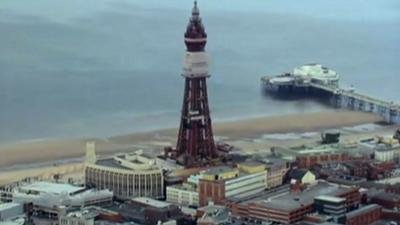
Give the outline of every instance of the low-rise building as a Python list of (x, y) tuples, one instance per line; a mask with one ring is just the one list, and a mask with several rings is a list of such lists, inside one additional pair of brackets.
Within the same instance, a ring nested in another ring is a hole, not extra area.
[(108, 205), (112, 203), (113, 195), (112, 191), (106, 190), (86, 189), (85, 187), (75, 186), (70, 184), (46, 182), (42, 181), (38, 182), (34, 182), (29, 184), (21, 184), (21, 186), (15, 188), (11, 193), (13, 202), (23, 204), (32, 204), (33, 210), (36, 214), (45, 215), (49, 218), (58, 220), (59, 215), (65, 213), (70, 208), (76, 208), (94, 205)]
[(382, 206), (383, 208), (392, 209), (400, 209), (400, 196), (399, 194), (384, 192), (386, 191), (381, 191), (371, 196), (370, 197), (370, 202)]
[(358, 189), (359, 188), (333, 184), (324, 181), (320, 181), (308, 186), (303, 191), (289, 191), (291, 190), (278, 191), (275, 193), (271, 193), (266, 196), (261, 195), (258, 197), (235, 203), (231, 203), (232, 214), (241, 218), (246, 218), (254, 220), (269, 221), (286, 224), (293, 224), (301, 220), (307, 214), (314, 210), (314, 197), (316, 196), (323, 195), (335, 197), (344, 198), (346, 209), (356, 208), (360, 202), (360, 195)]
[(325, 195), (321, 195), (314, 198), (314, 206), (318, 213), (330, 215), (335, 217), (338, 218), (342, 216), (346, 213), (346, 198)]
[(400, 148), (399, 141), (396, 139), (392, 137), (374, 137), (376, 138), (371, 138), (362, 140), (360, 141), (360, 145), (364, 146), (370, 149), (374, 150), (374, 155), (376, 160), (384, 162), (393, 160), (397, 162), (399, 161), (400, 155)]
[(277, 187), (283, 184), (284, 180), (285, 177), (289, 169), (287, 161), (282, 159), (276, 158), (274, 158), (270, 157), (272, 158), (267, 158), (261, 161), (265, 164), (267, 172), (267, 189), (269, 189)]
[(197, 223), (199, 225), (224, 225), (231, 224), (230, 213), (229, 209), (223, 206), (217, 205), (212, 204), (202, 207), (197, 210), (197, 218), (198, 216)]
[(0, 203), (0, 221), (4, 221), (9, 220), (15, 218), (24, 214), (23, 205), (18, 203), (11, 202), (9, 203)]
[(347, 225), (367, 225), (372, 224), (377, 221), (381, 219), (382, 211), (382, 207), (378, 205), (374, 204), (371, 204), (358, 209), (352, 211), (346, 214), (340, 221), (340, 223)]
[(123, 223), (124, 221), (123, 217), (118, 213), (114, 211), (107, 210), (107, 209), (95, 206), (90, 206), (88, 207), (80, 208), (76, 210), (72, 210), (64, 214), (59, 216), (59, 225), (90, 225), (105, 224), (109, 223), (118, 224)]
[(147, 197), (137, 197), (126, 201), (120, 204), (114, 205), (107, 209), (117, 212), (124, 217), (125, 220), (134, 222), (146, 225), (154, 225), (159, 223), (164, 224), (162, 223), (183, 219), (186, 217), (178, 206), (167, 202), (149, 198)]
[(88, 211), (83, 210), (83, 211), (72, 212), (62, 216), (60, 216), (59, 221), (60, 221), (59, 224), (62, 225), (94, 225), (95, 221), (95, 217), (99, 214)]
[(300, 146), (287, 149), (283, 149), (280, 151), (287, 155), (290, 155), (296, 159), (296, 163), (299, 168), (310, 168), (316, 165), (320, 165), (332, 163), (338, 163), (348, 161), (368, 159), (370, 158), (374, 151), (374, 150), (361, 145), (357, 143), (338, 143), (334, 144), (324, 144), (305, 146)]
[(310, 170), (304, 169), (294, 169), (289, 173), (289, 177), (293, 182), (293, 180), (297, 182), (305, 185), (307, 184), (311, 184), (316, 182), (316, 177)]
[[(265, 170), (245, 170), (240, 171), (238, 168), (244, 168), (240, 166), (237, 168), (225, 167), (217, 167), (211, 168), (202, 174), (199, 183), (199, 200), (200, 206), (205, 206), (210, 200), (217, 204), (224, 204), (224, 200), (231, 197), (242, 198), (262, 192), (266, 187), (266, 182), (267, 172)], [(248, 163), (246, 167), (250, 166)]]
[(339, 175), (335, 176), (331, 176), (326, 179), (328, 182), (340, 184), (344, 185), (355, 186), (359, 186), (363, 183), (367, 181), (367, 179), (362, 177), (358, 177), (346, 175)]
[(166, 198), (167, 202), (169, 202), (177, 204), (184, 206), (195, 206), (195, 207), (199, 206), (199, 194), (196, 185), (188, 183), (185, 183), (176, 185), (166, 187)]

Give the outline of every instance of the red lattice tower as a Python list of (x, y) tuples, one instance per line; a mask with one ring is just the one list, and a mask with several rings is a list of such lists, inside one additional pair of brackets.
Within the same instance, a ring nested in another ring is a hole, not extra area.
[(184, 60), (184, 67), (182, 76), (185, 78), (185, 87), (182, 110), (181, 120), (176, 149), (176, 157), (177, 161), (188, 167), (203, 165), (212, 159), (217, 157), (216, 147), (213, 138), (212, 125), (209, 110), (207, 91), (207, 84), (206, 79), (211, 76), (208, 73), (208, 68), (207, 55), (205, 51), (207, 36), (199, 14), (199, 10), (195, 0), (191, 17), (184, 36), (185, 40), (185, 44), (187, 48)]

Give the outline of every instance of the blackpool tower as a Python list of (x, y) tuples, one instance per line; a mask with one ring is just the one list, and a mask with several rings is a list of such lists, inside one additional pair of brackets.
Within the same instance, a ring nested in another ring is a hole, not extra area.
[(184, 35), (184, 39), (186, 47), (186, 52), (184, 58), (183, 76), (185, 80), (185, 85), (180, 125), (176, 149), (176, 160), (187, 167), (191, 167), (204, 165), (211, 160), (218, 157), (213, 137), (212, 126), (209, 110), (207, 91), (207, 84), (206, 79), (210, 77), (208, 73), (208, 67), (207, 54), (205, 51), (205, 47), (207, 39), (207, 35), (201, 20), (199, 10), (195, 1), (191, 16)]

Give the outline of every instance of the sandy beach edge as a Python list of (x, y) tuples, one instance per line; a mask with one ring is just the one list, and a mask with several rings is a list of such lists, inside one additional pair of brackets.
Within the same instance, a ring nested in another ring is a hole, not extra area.
[[(167, 144), (174, 145), (177, 129), (172, 127), (171, 129), (163, 129), (154, 131), (117, 136), (103, 139), (97, 138), (50, 140), (4, 145), (0, 145), (0, 168), (17, 164), (38, 163), (80, 157), (84, 156), (84, 148), (86, 140), (95, 140), (97, 145), (97, 152), (108, 154), (119, 152), (130, 149), (136, 145), (139, 145), (154, 141), (164, 142)], [(214, 123), (214, 134), (231, 140), (243, 138), (256, 137), (264, 134), (273, 133), (298, 132), (317, 131), (325, 129), (336, 128), (347, 126), (352, 126), (361, 124), (382, 122), (382, 118), (373, 114), (360, 112), (342, 111), (336, 111), (332, 112), (322, 112), (279, 116), (265, 117), (228, 122)]]

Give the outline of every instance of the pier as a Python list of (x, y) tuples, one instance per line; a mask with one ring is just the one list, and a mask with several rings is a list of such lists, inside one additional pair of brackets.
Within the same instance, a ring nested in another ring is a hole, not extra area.
[(400, 124), (400, 105), (393, 102), (390, 102), (375, 98), (364, 94), (358, 93), (353, 90), (349, 90), (343, 89), (338, 88), (334, 89), (330, 87), (311, 83), (309, 87), (313, 88), (330, 93), (332, 96), (333, 103), (335, 107), (349, 109), (359, 111), (375, 113), (383, 117), (385, 121), (389, 123)]
[(348, 89), (340, 88), (338, 83), (339, 79), (338, 75), (333, 71), (321, 66), (317, 64), (310, 64), (295, 69), (293, 73), (289, 73), (273, 77), (270, 76), (262, 77), (262, 82), (264, 87), (267, 91), (291, 93), (292, 92), (297, 93), (301, 92), (306, 93), (322, 93), (329, 98), (330, 102), (334, 107), (373, 113), (380, 115), (387, 123), (400, 124), (400, 104), (389, 101), (382, 100), (368, 95), (359, 93), (352, 89)]

